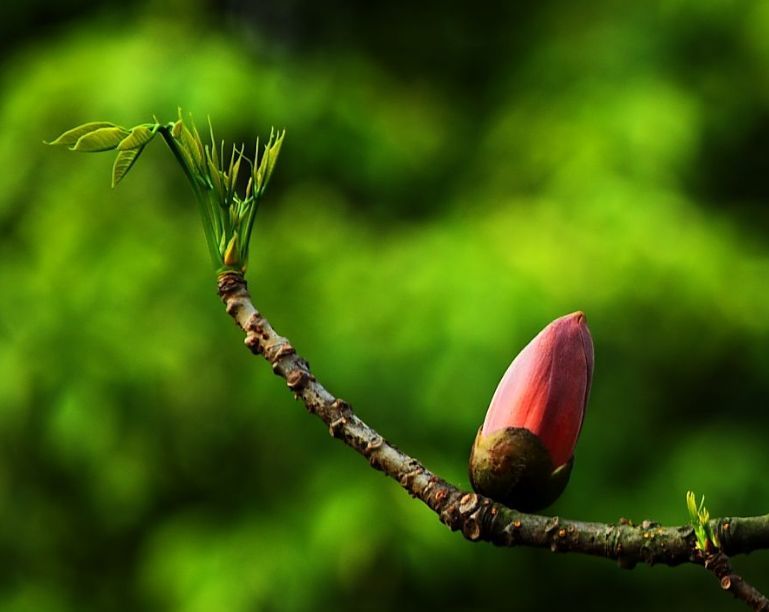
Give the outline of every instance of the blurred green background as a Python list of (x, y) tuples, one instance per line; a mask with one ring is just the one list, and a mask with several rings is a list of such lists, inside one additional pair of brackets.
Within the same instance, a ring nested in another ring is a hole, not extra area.
[[(768, 511), (769, 355), (769, 3), (719, 1), (478, 3), (284, 2), (132, 0), (117, 7), (109, 2), (25, 0), (0, 9), (0, 611), (177, 610), (185, 611), (448, 610), (543, 610), (577, 603), (591, 609), (741, 609), (701, 567), (639, 567), (628, 573), (607, 560), (469, 543), (329, 435), (292, 397), (264, 363), (251, 357), (219, 302), (191, 191), (162, 142), (154, 142), (118, 190), (109, 190), (112, 155), (78, 155), (40, 143), (86, 120), (108, 120), (127, 125), (174, 118), (179, 104), (228, 140), (252, 142), (274, 125), (288, 129), (284, 149), (257, 222), (249, 277), (255, 303), (312, 363), (318, 378), (396, 445), (464, 488), (469, 447), (499, 378), (519, 349), (551, 319), (577, 309), (586, 311), (597, 347), (594, 388), (570, 486), (551, 512), (587, 520), (652, 519), (676, 525), (686, 521), (685, 490), (706, 494), (713, 515), (754, 515)], [(767, 553), (735, 561), (748, 580), (769, 589)]]

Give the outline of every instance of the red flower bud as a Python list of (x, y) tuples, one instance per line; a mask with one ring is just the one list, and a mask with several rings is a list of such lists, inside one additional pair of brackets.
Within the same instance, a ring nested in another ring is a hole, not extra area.
[(592, 378), (594, 358), (592, 341), (583, 313), (577, 312), (555, 320), (537, 335), (516, 357), (504, 375), (493, 397), (484, 422), (477, 435), (470, 461), (470, 478), (475, 490), (506, 504), (527, 511), (540, 509), (555, 501), (566, 486), (572, 466), (574, 449), (583, 421)]

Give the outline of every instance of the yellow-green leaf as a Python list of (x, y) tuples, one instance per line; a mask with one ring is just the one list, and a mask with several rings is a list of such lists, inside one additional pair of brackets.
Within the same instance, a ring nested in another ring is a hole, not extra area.
[(155, 134), (155, 130), (148, 128), (145, 124), (132, 128), (130, 134), (119, 143), (117, 149), (121, 151), (140, 148), (151, 140)]
[[(231, 192), (235, 190), (239, 170), (243, 155), (243, 148), (237, 153), (237, 158), (235, 158), (234, 165), (232, 162), (230, 167), (229, 184), (229, 189)], [(233, 155), (235, 154), (235, 150), (233, 148)]]
[(210, 153), (209, 158), (213, 163), (216, 168), (219, 168), (220, 166), (219, 160), (217, 152), (217, 144), (215, 139), (211, 122), (209, 116), (209, 125), (211, 141), (211, 149)]
[(103, 127), (90, 132), (80, 137), (71, 149), (76, 151), (87, 152), (97, 152), (115, 149), (121, 141), (129, 135), (129, 131), (121, 127)]
[(196, 165), (196, 167), (202, 170), (204, 168), (203, 159), (203, 154), (202, 145), (199, 140), (196, 140), (190, 131), (182, 124), (180, 139), (183, 146), (189, 153)]
[(208, 156), (207, 162), (209, 169), (209, 175), (214, 188), (221, 198), (225, 197), (224, 196), (224, 192), (219, 171), (212, 159)]
[(282, 144), (285, 134), (285, 129), (277, 137), (274, 143), (269, 148), (266, 173), (264, 177), (264, 183), (263, 187), (265, 187), (269, 181), (273, 172)]
[(142, 147), (124, 150), (120, 150), (113, 165), (112, 180), (112, 187), (114, 188), (125, 176), (135, 163), (144, 148), (142, 145)]
[(84, 135), (99, 129), (109, 127), (116, 127), (115, 124), (107, 122), (90, 122), (66, 131), (53, 141), (45, 143), (52, 145), (74, 145)]

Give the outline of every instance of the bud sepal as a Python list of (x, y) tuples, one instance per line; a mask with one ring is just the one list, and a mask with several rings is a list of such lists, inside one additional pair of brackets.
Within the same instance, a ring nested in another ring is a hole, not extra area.
[(525, 512), (537, 511), (550, 505), (560, 496), (568, 483), (574, 461), (573, 457), (563, 465), (554, 467), (549, 453), (539, 438), (525, 427), (507, 427), (486, 435), (479, 429), (472, 448), (469, 465), (469, 475), (473, 490), (515, 509)]

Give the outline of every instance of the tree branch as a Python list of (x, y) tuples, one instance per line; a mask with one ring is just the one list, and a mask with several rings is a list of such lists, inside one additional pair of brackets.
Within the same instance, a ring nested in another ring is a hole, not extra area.
[(719, 580), (722, 589), (732, 593), (734, 597), (743, 601), (754, 610), (758, 612), (769, 612), (769, 600), (759, 591), (734, 572), (728, 557), (722, 551), (703, 553), (701, 559), (704, 567), (712, 572)]
[[(677, 565), (685, 562), (704, 563), (696, 545), (692, 526), (664, 527), (648, 520), (638, 525), (623, 519), (616, 524), (585, 522), (521, 513), (475, 493), (461, 490), (432, 473), (418, 461), (396, 448), (354, 414), (349, 405), (326, 390), (314, 377), (306, 360), (299, 356), (289, 341), (277, 333), (252, 303), (242, 274), (232, 272), (219, 275), (218, 289), (227, 311), (246, 335), (245, 344), (254, 354), (261, 355), (271, 364), (274, 373), (284, 378), (295, 397), (302, 400), (308, 410), (326, 423), (332, 436), (339, 439), (365, 457), (372, 466), (399, 482), (404, 489), (430, 507), (449, 528), (462, 532), (469, 541), (485, 540), (501, 546), (523, 546), (547, 548), (555, 552), (575, 552), (616, 560), (621, 567), (630, 568), (637, 563)], [(769, 548), (769, 515), (753, 517), (712, 519), (711, 523), (720, 540), (723, 553), (733, 555)], [(740, 579), (730, 590), (752, 588)]]

